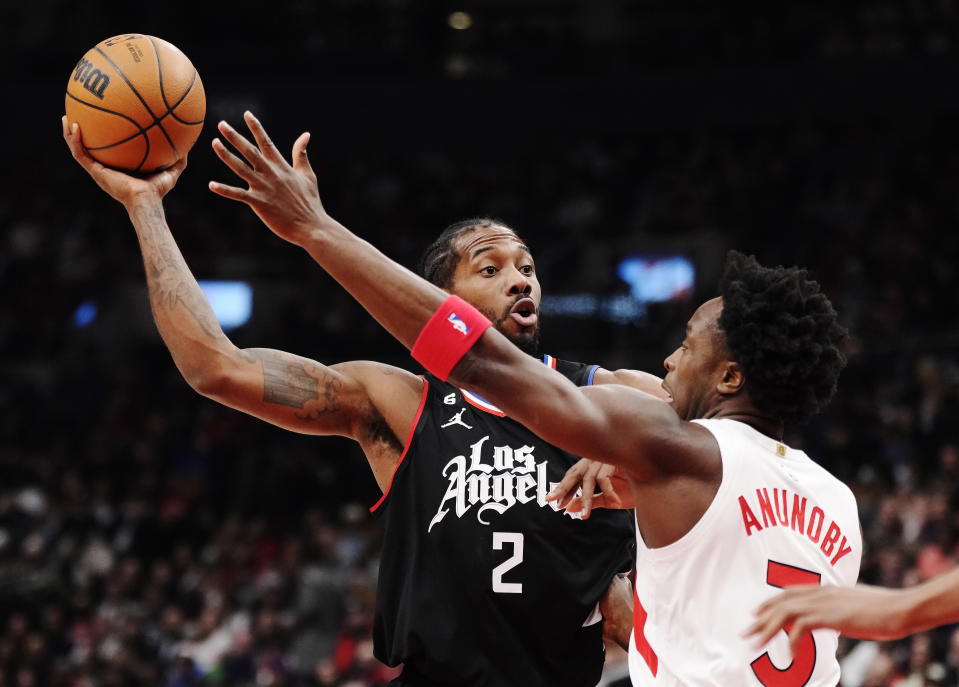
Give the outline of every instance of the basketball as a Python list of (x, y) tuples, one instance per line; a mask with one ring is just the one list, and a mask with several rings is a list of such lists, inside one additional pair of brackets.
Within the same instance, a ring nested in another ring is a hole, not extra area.
[(137, 34), (124, 34), (99, 42), (80, 59), (68, 80), (65, 101), (67, 120), (79, 124), (84, 145), (92, 157), (107, 166), (128, 172), (148, 174), (167, 168), (186, 155), (199, 136), (205, 115), (206, 101), (202, 83), (196, 69), (183, 52), (168, 42), (152, 36)]

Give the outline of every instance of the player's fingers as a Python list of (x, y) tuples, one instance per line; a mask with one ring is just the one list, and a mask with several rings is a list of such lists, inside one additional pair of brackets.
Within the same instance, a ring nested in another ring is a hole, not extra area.
[(579, 463), (569, 469), (561, 480), (550, 492), (545, 499), (548, 501), (559, 501), (559, 506), (563, 507), (563, 500), (569, 491), (579, 484), (582, 468)]
[(211, 144), (216, 154), (232, 172), (248, 183), (252, 183), (253, 176), (253, 170), (242, 160), (231, 152), (223, 143), (219, 138), (214, 138)]
[(174, 186), (185, 169), (188, 163), (188, 157), (184, 156), (170, 167), (164, 171), (164, 174), (168, 175), (167, 180), (171, 188)]
[(218, 125), (218, 129), (224, 137), (246, 160), (254, 170), (261, 170), (264, 166), (263, 157), (257, 147), (225, 121), (221, 121)]
[(187, 166), (188, 160), (187, 155), (177, 160), (173, 165), (172, 165), (159, 172), (158, 175), (165, 174), (179, 176)]
[(617, 492), (609, 475), (599, 475), (598, 480), (601, 492), (604, 496), (609, 508), (622, 508), (622, 502)]
[(273, 162), (278, 162), (287, 163), (275, 145), (258, 119), (249, 111), (244, 111), (244, 119), (255, 140), (260, 151), (265, 158)]
[(750, 637), (755, 635), (761, 631), (764, 624), (762, 619), (757, 619), (741, 633), (741, 637), (746, 638)]
[(755, 636), (754, 647), (759, 648), (763, 646), (778, 632), (782, 625), (776, 618), (774, 613), (770, 612), (759, 617), (755, 623), (744, 633), (744, 637)]
[[(570, 500), (568, 504), (565, 506), (565, 510), (571, 513), (581, 513), (583, 509), (583, 496), (576, 496)], [(592, 502), (592, 510), (603, 508), (612, 508), (604, 494), (594, 495)]]
[(82, 152), (79, 148), (77, 142), (77, 137), (74, 132), (74, 129), (78, 126), (75, 124), (71, 124), (66, 121), (66, 116), (63, 119), (63, 135), (66, 143), (73, 157), (79, 161), (79, 154)]
[(800, 617), (795, 622), (789, 633), (790, 647), (794, 656), (798, 650), (800, 642), (815, 626), (811, 619), (807, 617)]
[(228, 185), (213, 181), (210, 181), (209, 186), (210, 190), (220, 196), (230, 199), (249, 204), (253, 198), (248, 190)]
[(582, 518), (587, 520), (592, 509), (593, 502), (596, 486), (596, 477), (593, 470), (589, 470), (584, 476), (582, 486), (582, 490), (583, 508), (579, 511)]
[(304, 132), (298, 137), (293, 146), (292, 156), (293, 166), (296, 170), (315, 180), (316, 176), (312, 168), (307, 152), (307, 146), (311, 136), (309, 132)]
[(81, 166), (94, 176), (102, 172), (105, 168), (103, 165), (91, 157), (83, 145), (82, 138), (82, 133), (78, 124), (75, 122), (69, 125), (69, 136), (67, 141), (74, 158), (81, 164)]

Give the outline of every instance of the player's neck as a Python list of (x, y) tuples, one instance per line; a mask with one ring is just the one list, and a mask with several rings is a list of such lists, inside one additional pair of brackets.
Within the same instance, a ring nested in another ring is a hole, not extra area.
[(750, 404), (731, 403), (718, 405), (714, 412), (708, 415), (708, 419), (729, 419), (744, 423), (763, 434), (781, 442), (784, 434), (784, 427), (783, 423), (761, 412)]

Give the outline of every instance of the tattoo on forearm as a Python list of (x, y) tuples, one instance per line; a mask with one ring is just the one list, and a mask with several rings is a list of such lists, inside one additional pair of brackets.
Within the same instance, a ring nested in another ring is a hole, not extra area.
[(218, 340), (225, 337), (210, 307), (175, 243), (166, 224), (161, 206), (139, 205), (133, 209), (133, 218), (139, 234), (146, 271), (150, 301), (155, 314), (164, 309), (174, 309), (178, 304), (183, 306), (207, 336)]
[(308, 421), (318, 420), (321, 416), (339, 411), (339, 395), (342, 384), (334, 375), (318, 366), (295, 359), (281, 352), (262, 349), (252, 349), (243, 352), (246, 359), (252, 362), (260, 361), (263, 369), (264, 391), (263, 401), (270, 403), (288, 406), (306, 411), (295, 415), (299, 418)]

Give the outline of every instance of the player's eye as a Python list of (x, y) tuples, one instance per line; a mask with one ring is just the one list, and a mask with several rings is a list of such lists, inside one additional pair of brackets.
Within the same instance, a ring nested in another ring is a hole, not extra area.
[(525, 275), (530, 276), (535, 272), (533, 265), (524, 265), (520, 267), (521, 273)]
[(480, 271), (480, 273), (486, 276), (491, 276), (495, 275), (498, 270), (494, 265), (489, 265), (484, 267)]

